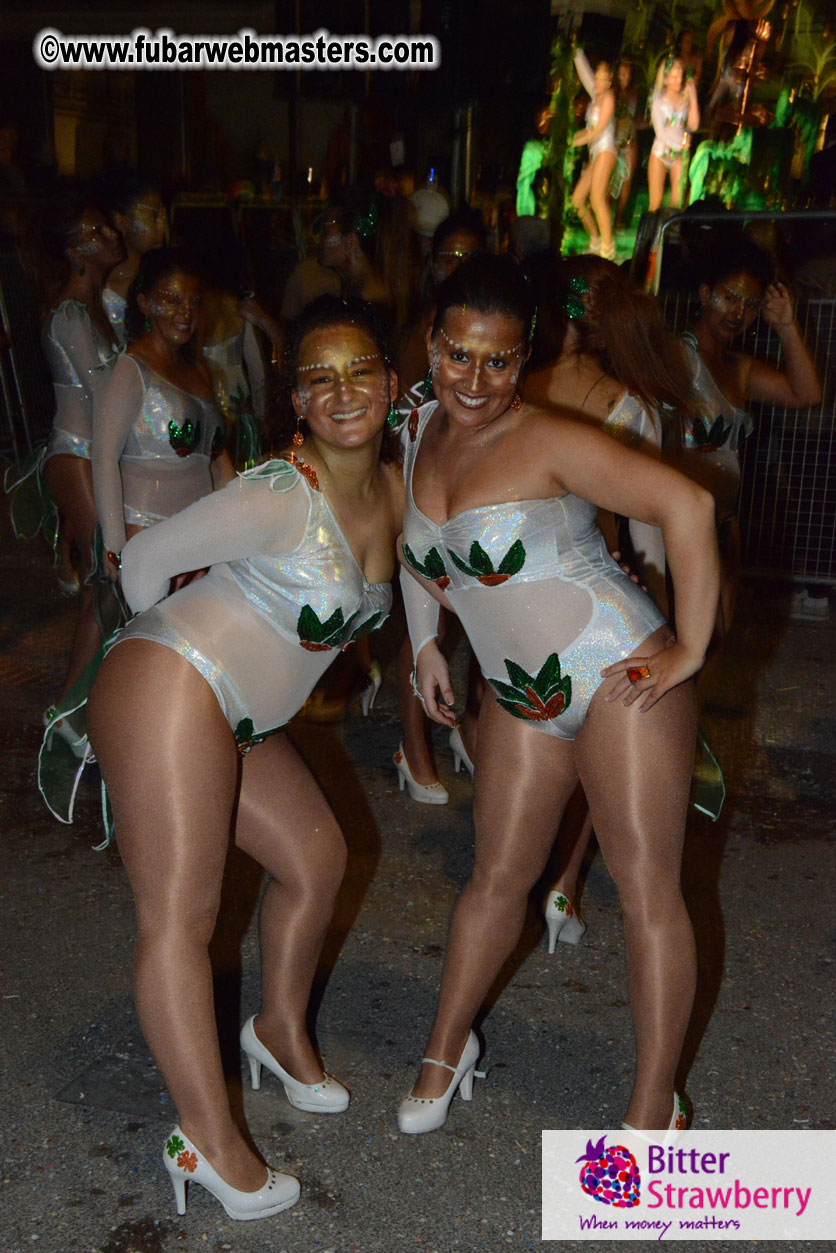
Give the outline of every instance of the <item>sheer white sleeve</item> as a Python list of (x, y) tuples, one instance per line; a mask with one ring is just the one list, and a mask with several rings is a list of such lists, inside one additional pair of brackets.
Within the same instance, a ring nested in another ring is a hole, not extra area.
[(403, 565), (400, 571), (400, 581), (414, 661), (426, 643), (437, 637), (440, 604)]
[(249, 321), (245, 320), (243, 347), (243, 357), (249, 383), (254, 416), (259, 420), (263, 418), (265, 410), (265, 369), (260, 347), (254, 327)]
[(49, 354), (56, 399), (55, 425), (63, 430), (89, 439), (92, 432), (92, 400), (97, 387), (109, 373), (110, 365), (102, 362), (95, 342), (92, 324), (85, 306), (75, 301), (65, 301), (53, 314), (49, 328), (49, 336), (54, 342)]
[(595, 96), (595, 77), (590, 64), (583, 50), (579, 48), (576, 52), (574, 58), (574, 65), (579, 78), (584, 88), (591, 98)]
[(131, 357), (125, 353), (118, 361), (112, 372), (95, 394), (93, 409), (92, 469), (96, 505), (106, 550), (120, 553), (126, 542), (124, 515), (123, 488), (119, 462), (132, 427), (143, 403), (144, 390), (138, 367)]
[(202, 498), (173, 516), (135, 535), (126, 545), (122, 553), (122, 587), (125, 598), (132, 611), (141, 612), (166, 597), (171, 577), (179, 574), (264, 553), (277, 556), (292, 552), (303, 538), (310, 510), (310, 496), (297, 472), (286, 466), (272, 478), (265, 476), (239, 476), (225, 488)]

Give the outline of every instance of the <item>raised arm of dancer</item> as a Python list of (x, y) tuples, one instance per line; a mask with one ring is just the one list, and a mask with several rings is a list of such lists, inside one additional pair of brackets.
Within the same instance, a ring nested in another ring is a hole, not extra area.
[(579, 78), (584, 88), (590, 97), (594, 97), (595, 91), (595, 77), (591, 66), (583, 50), (578, 48), (574, 57), (574, 65)]
[(237, 560), (269, 551), (272, 556), (291, 552), (303, 537), (311, 502), (297, 472), (285, 465), (278, 467), (276, 477), (240, 476), (221, 491), (204, 497), (168, 519), (138, 533), (126, 545), (122, 553), (121, 577), (124, 596), (133, 612), (141, 612), (166, 597), (171, 577), (186, 571), (201, 569), (216, 563)]
[(782, 343), (784, 362), (783, 371), (755, 358), (751, 358), (746, 385), (747, 399), (777, 406), (800, 408), (820, 404), (822, 397), (822, 390), (815, 363), (805, 343), (795, 317), (792, 299), (784, 284), (777, 283), (767, 287), (761, 307), (762, 318), (775, 330)]
[(117, 363), (112, 373), (94, 395), (92, 461), (95, 501), (102, 530), (105, 550), (120, 553), (126, 542), (123, 490), (119, 463), (135, 419), (143, 401), (143, 386), (137, 363), (125, 353)]

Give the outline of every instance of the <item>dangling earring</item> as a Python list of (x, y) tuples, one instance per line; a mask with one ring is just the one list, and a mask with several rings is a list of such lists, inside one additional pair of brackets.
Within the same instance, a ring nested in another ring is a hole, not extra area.
[(422, 386), (422, 398), (425, 403), (428, 397), (432, 394), (433, 390), (432, 369), (429, 368)]
[(386, 419), (387, 425), (391, 428), (396, 427), (399, 423), (401, 416), (393, 401)]
[(511, 402), (511, 410), (518, 411), (523, 407), (523, 400), (519, 392), (516, 392)]
[(297, 425), (291, 441), (294, 446), (299, 447), (304, 444), (304, 436), (301, 430), (301, 417), (297, 416)]
[(147, 316), (144, 320), (144, 326), (145, 332), (150, 332), (152, 328), (150, 320)]

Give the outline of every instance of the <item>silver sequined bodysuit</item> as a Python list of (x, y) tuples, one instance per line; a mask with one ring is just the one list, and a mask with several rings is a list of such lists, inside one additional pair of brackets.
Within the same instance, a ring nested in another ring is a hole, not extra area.
[(224, 421), (213, 401), (200, 398), (175, 386), (134, 355), (123, 354), (105, 385), (97, 393), (94, 408), (93, 476), (96, 501), (106, 549), (119, 553), (126, 542), (125, 524), (148, 527), (174, 514), (212, 491), (211, 458), (222, 450), (225, 440)]
[(53, 427), (47, 446), (46, 457), (62, 454), (90, 459), (91, 453), (93, 398), (96, 390), (103, 382), (117, 360), (118, 346), (105, 340), (93, 323), (84, 303), (67, 299), (52, 311), (43, 332), (42, 341), (54, 388), (56, 409)]
[(741, 473), (740, 449), (745, 438), (753, 432), (754, 424), (750, 414), (732, 404), (719, 388), (700, 355), (696, 338), (689, 332), (681, 336), (691, 370), (700, 419), (685, 432), (683, 471), (714, 494), (720, 522), (736, 513)]
[[(286, 724), (295, 715), (335, 656), (348, 642), (381, 625), (391, 607), (391, 585), (368, 583), (325, 497), (288, 463), (274, 460), (242, 475), (220, 491), (129, 540), (122, 554), (122, 587), (130, 608), (140, 611), (119, 636), (116, 643), (132, 638), (151, 639), (182, 654), (204, 677), (213, 690), (241, 747)], [(207, 575), (163, 600), (172, 574), (212, 564)]]
[[(440, 525), (431, 521), (416, 506), (412, 492), (413, 471), (424, 428), (438, 405), (434, 401), (418, 410), (404, 439), (407, 506), (402, 549), (409, 565), (442, 588), (462, 622), (485, 677), (505, 710), (560, 738), (575, 739), (583, 722), (591, 697), (601, 682), (601, 669), (629, 655), (665, 621), (653, 602), (623, 573), (608, 552), (596, 523), (596, 506), (573, 495), (482, 506), (465, 511)], [(427, 633), (409, 623), (414, 644)]]

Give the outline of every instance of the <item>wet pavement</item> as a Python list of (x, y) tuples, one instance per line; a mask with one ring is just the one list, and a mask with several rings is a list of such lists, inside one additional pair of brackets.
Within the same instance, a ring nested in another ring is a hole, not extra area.
[[(233, 1100), (267, 1159), (303, 1180), (298, 1206), (261, 1223), (233, 1223), (207, 1192), (193, 1188), (186, 1217), (178, 1219), (160, 1153), (174, 1113), (138, 1028), (129, 988), (134, 910), (116, 848), (97, 853), (99, 796), (95, 768), (83, 785), (74, 826), (62, 826), (47, 813), (34, 787), (41, 714), (59, 687), (75, 606), (58, 594), (45, 546), (11, 541), (5, 529), (0, 537), (2, 604), (2, 940), (6, 961), (2, 1006), (4, 1125), (2, 1253), (165, 1253), (203, 1249), (308, 1253), (530, 1249), (540, 1242), (540, 1130), (620, 1125), (629, 1089), (634, 1054), (617, 895), (599, 854), (589, 868), (581, 906), (589, 928), (583, 943), (548, 956), (534, 903), (503, 990), (482, 1023), (487, 1080), (477, 1082), (472, 1103), (455, 1100), (443, 1131), (413, 1139), (397, 1134), (393, 1108), (411, 1085), (435, 1003), (449, 909), (468, 873), (472, 853), (471, 784), (440, 750), (440, 775), (452, 794), (448, 807), (419, 806), (398, 792), (390, 758), (399, 738), (392, 665), (370, 719), (355, 712), (337, 728), (298, 727), (297, 741), (332, 801), (350, 845), (350, 866), (315, 993), (317, 1039), (330, 1069), (350, 1084), (353, 1100), (348, 1114), (326, 1120), (292, 1110), (272, 1077), (254, 1094), (241, 1070), (236, 1042), (239, 1023), (258, 1006), (258, 960), (254, 925), (261, 882), (251, 862), (239, 856), (230, 862), (221, 930), (214, 946), (219, 1014)], [(790, 623), (787, 593), (756, 582), (744, 586), (735, 632), (717, 673), (704, 723), (728, 776), (729, 798), (718, 825), (692, 811), (683, 879), (700, 953), (700, 983), (681, 1074), (700, 1128), (833, 1128), (833, 835), (836, 787), (835, 622)], [(696, 1241), (688, 1249), (740, 1248), (741, 1244)]]

